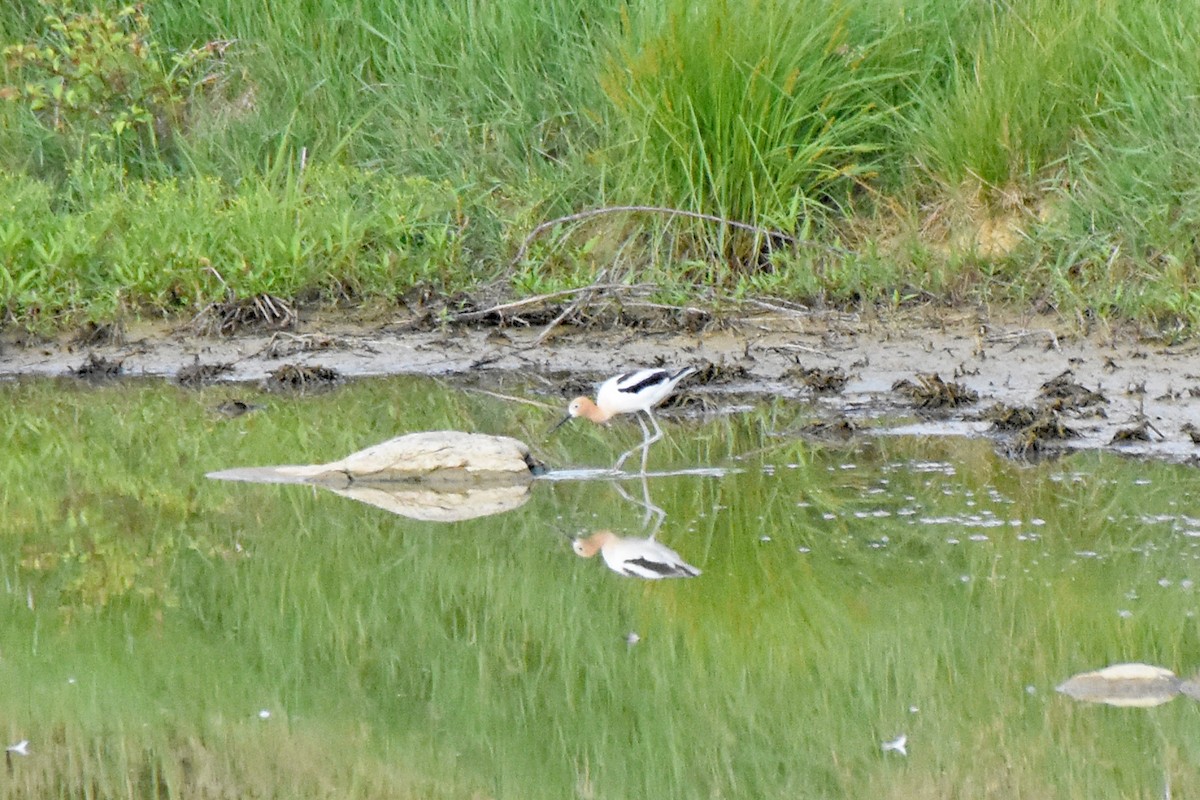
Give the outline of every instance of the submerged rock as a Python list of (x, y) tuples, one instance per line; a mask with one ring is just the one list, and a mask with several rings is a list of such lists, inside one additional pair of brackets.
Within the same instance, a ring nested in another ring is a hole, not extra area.
[(432, 521), (455, 521), (498, 513), (514, 508), (527, 501), (532, 477), (545, 468), (531, 456), (528, 446), (514, 438), (456, 431), (430, 431), (400, 436), (357, 452), (340, 460), (323, 464), (238, 468), (208, 473), (208, 478), (261, 483), (299, 483), (322, 486), (336, 493), (411, 518)]

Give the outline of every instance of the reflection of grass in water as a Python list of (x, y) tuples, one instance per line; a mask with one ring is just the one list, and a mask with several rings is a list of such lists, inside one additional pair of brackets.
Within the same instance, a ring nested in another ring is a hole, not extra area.
[[(264, 411), (227, 421), (205, 411), (229, 390), (192, 394), (157, 386), (81, 392), (35, 384), (6, 388), (0, 419), (2, 507), (0, 623), (0, 735), (30, 739), (34, 755), (18, 761), (7, 796), (96, 795), (311, 795), (447, 797), (695, 797), (1159, 796), (1164, 765), (1177, 787), (1199, 779), (1191, 700), (1182, 699), (1148, 713), (1075, 705), (1051, 691), (1068, 674), (1125, 659), (1160, 663), (1183, 674), (1200, 665), (1191, 595), (1177, 586), (1194, 551), (1135, 518), (1140, 512), (1196, 513), (1168, 503), (1193, 496), (1194, 475), (1178, 468), (1085, 457), (1067, 462), (1084, 480), (1050, 482), (1064, 464), (1023, 467), (995, 460), (983, 444), (880, 439), (850, 451), (791, 442), (727, 479), (664, 478), (651, 484), (652, 499), (669, 513), (659, 537), (705, 571), (701, 578), (662, 585), (625, 580), (572, 554), (558, 529), (611, 524), (631, 533), (642, 514), (603, 484), (539, 484), (530, 503), (508, 515), (445, 526), (412, 522), (301, 487), (216, 484), (198, 477), (216, 467), (334, 458), (402, 431), (447, 426), (496, 432), (542, 430), (538, 411), (398, 380), (351, 385), (333, 394), (298, 400), (272, 398)], [(664, 465), (708, 463), (770, 443), (750, 416), (704, 424), (675, 423), (656, 459)], [(91, 553), (99, 542), (130, 559), (133, 588), (98, 601), (70, 581), (115, 555), (104, 554), (34, 569), (29, 554), (61, 552)], [(989, 512), (1025, 525), (978, 529), (943, 523), (908, 524), (906, 505), (931, 519)], [(904, 731), (910, 756), (880, 753), (879, 742)], [(597, 444), (561, 439), (549, 446), (564, 457)], [(908, 469), (912, 460), (950, 463), (954, 474)], [(1103, 559), (1076, 559), (1080, 549), (1095, 549)]]

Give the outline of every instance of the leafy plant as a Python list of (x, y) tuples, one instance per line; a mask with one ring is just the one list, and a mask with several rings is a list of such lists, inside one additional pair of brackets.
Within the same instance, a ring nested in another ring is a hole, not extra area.
[(58, 142), (66, 161), (101, 159), (130, 167), (142, 166), (168, 149), (174, 136), (184, 122), (190, 98), (202, 84), (222, 45), (215, 43), (181, 52), (167, 52), (153, 39), (149, 18), (143, 4), (126, 6), (113, 12), (95, 9), (85, 12), (55, 9), (55, 4), (46, 2), (45, 30), (34, 40), (5, 47), (3, 51), (13, 81), (0, 88), (1, 98), (22, 104), (42, 128)]

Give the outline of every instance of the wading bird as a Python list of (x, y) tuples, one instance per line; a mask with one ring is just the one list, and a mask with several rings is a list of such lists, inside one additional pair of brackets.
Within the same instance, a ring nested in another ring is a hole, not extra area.
[(651, 579), (694, 577), (701, 574), (700, 570), (686, 563), (678, 553), (658, 542), (653, 538), (623, 538), (608, 530), (601, 530), (587, 537), (573, 540), (572, 544), (574, 552), (581, 557), (593, 557), (598, 551), (610, 569), (624, 576)]
[[(697, 371), (695, 367), (686, 367), (673, 372), (665, 369), (644, 369), (616, 376), (605, 381), (598, 388), (595, 402), (586, 396), (577, 397), (570, 402), (566, 416), (551, 429), (551, 433), (575, 417), (581, 417), (598, 424), (606, 423), (614, 416), (621, 414), (635, 414), (643, 433), (643, 443), (621, 455), (612, 469), (619, 470), (627, 458), (638, 449), (642, 450), (642, 473), (645, 473), (649, 447), (664, 436), (651, 410), (668, 397), (680, 381)], [(652, 437), (641, 417), (643, 413), (649, 420), (655, 432)]]

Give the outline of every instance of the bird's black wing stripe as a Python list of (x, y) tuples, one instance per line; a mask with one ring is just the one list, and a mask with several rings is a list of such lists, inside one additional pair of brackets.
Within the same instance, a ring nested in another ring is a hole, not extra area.
[(629, 373), (622, 375), (618, 382), (619, 391), (626, 393), (636, 394), (643, 390), (652, 386), (658, 385), (668, 380), (670, 376), (666, 370), (656, 370), (642, 380), (635, 384), (626, 386), (619, 385), (621, 382), (635, 373)]
[(676, 573), (677, 567), (672, 564), (654, 561), (643, 558), (628, 559), (625, 563), (640, 566), (648, 571), (664, 575), (671, 575)]

